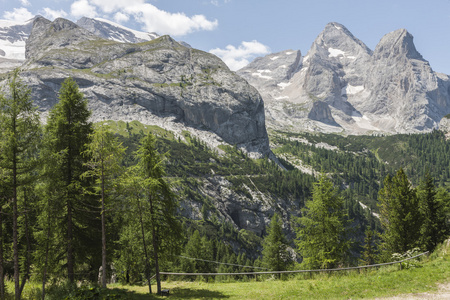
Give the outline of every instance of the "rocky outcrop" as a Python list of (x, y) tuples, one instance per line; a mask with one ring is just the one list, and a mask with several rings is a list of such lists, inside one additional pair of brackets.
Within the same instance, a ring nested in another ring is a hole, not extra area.
[[(266, 104), (267, 125), (272, 128), (290, 130), (316, 130), (328, 132), (365, 133), (379, 132), (400, 133), (429, 131), (437, 127), (442, 117), (450, 112), (450, 81), (447, 75), (435, 73), (415, 48), (412, 35), (403, 29), (392, 32), (383, 37), (373, 52), (342, 25), (337, 23), (329, 23), (315, 41), (294, 72), (290, 74), (290, 78), (264, 77), (257, 70), (264, 70), (264, 76), (272, 71), (270, 60), (274, 53), (262, 59), (258, 59), (237, 72), (257, 88), (261, 93)], [(331, 116), (327, 115), (326, 106), (330, 110)]]
[(449, 139), (450, 137), (450, 115), (445, 115), (441, 120), (439, 124), (439, 130), (443, 131), (445, 134), (447, 139)]
[(264, 118), (264, 104), (259, 93), (244, 80), (229, 70), (221, 60), (211, 54), (185, 47), (178, 43), (167, 35), (148, 42), (139, 44), (121, 43), (102, 39), (68, 20), (60, 19), (51, 22), (39, 17), (35, 23), (26, 48), (27, 59), (22, 76), (26, 82), (32, 89), (32, 95), (41, 111), (46, 112), (56, 103), (62, 81), (69, 76), (73, 77), (89, 102), (89, 106), (93, 111), (93, 121), (106, 119), (130, 121), (135, 119), (147, 124), (156, 124), (162, 127), (182, 131), (187, 126), (191, 128), (194, 135), (198, 133), (209, 137), (216, 136), (215, 142), (225, 142), (242, 148), (252, 155), (258, 157), (270, 153)]

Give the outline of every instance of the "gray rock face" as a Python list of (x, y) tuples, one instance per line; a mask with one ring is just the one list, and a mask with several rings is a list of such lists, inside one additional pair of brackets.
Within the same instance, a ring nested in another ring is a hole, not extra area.
[(447, 139), (450, 138), (450, 115), (445, 115), (441, 120), (439, 124), (439, 130), (445, 131)]
[(392, 32), (383, 37), (373, 52), (342, 25), (337, 23), (329, 23), (315, 41), (289, 79), (285, 78), (255, 76), (258, 70), (265, 70), (265, 75), (273, 70), (269, 60), (272, 54), (263, 59), (258, 59), (237, 72), (246, 79), (260, 91), (266, 103), (267, 125), (272, 128), (291, 130), (315, 130), (327, 132), (344, 132), (353, 134), (377, 132), (399, 133), (428, 131), (437, 127), (442, 116), (450, 112), (449, 85), (450, 81), (447, 75), (435, 73), (415, 48), (412, 35), (403, 29)]
[(32, 89), (33, 97), (41, 111), (46, 112), (55, 104), (62, 81), (69, 76), (73, 77), (88, 100), (95, 121), (104, 119), (121, 120), (127, 121), (135, 119), (150, 125), (156, 118), (163, 121), (157, 124), (165, 128), (175, 126), (174, 122), (204, 132), (211, 132), (224, 142), (243, 148), (255, 157), (270, 154), (268, 139), (265, 127), (264, 104), (259, 93), (244, 80), (229, 70), (221, 60), (210, 54), (197, 50), (184, 47), (168, 36), (164, 36), (149, 42), (136, 44), (122, 43), (102, 39), (71, 22), (63, 19), (58, 19), (53, 22), (40, 18), (36, 20), (27, 45), (27, 60), (24, 65), (23, 78)]

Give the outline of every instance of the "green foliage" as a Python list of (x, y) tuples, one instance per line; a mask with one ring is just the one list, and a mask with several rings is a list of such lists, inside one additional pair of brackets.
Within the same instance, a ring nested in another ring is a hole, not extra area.
[(420, 237), (419, 243), (421, 248), (430, 252), (434, 250), (436, 246), (445, 240), (449, 233), (449, 229), (446, 221), (447, 217), (445, 211), (445, 203), (449, 201), (449, 195), (446, 190), (440, 189), (439, 195), (438, 193), (431, 176), (427, 173), (417, 189), (417, 195), (419, 203), (419, 210), (421, 218)]
[(287, 242), (284, 235), (282, 231), (281, 222), (282, 222), (280, 217), (276, 212), (271, 220), (271, 222), (268, 229), (268, 233), (263, 242), (262, 261), (265, 266), (269, 269), (275, 271), (283, 271), (287, 270), (293, 261), (291, 256), (287, 249)]
[(383, 243), (385, 257), (389, 257), (394, 253), (403, 253), (419, 245), (421, 218), (418, 208), (418, 202), (416, 192), (412, 187), (403, 169), (399, 169), (394, 177), (387, 176), (384, 181), (384, 186), (379, 193), (381, 224), (384, 230), (381, 236)]
[(107, 208), (118, 194), (119, 181), (121, 173), (123, 173), (123, 169), (121, 163), (125, 150), (116, 138), (112, 134), (107, 125), (100, 125), (93, 133), (89, 135), (90, 143), (86, 145), (86, 149), (83, 153), (89, 160), (85, 164), (89, 169), (81, 175), (81, 178), (90, 177), (94, 179), (93, 190), (92, 194), (100, 198), (101, 208), (100, 214), (101, 218), (102, 246), (102, 273), (101, 280), (103, 288), (106, 288), (106, 281), (107, 261), (106, 254), (107, 250), (106, 231), (106, 212)]
[[(44, 214), (50, 215), (50, 211), (54, 213), (52, 221), (52, 228), (43, 235), (48, 237), (57, 248), (51, 259), (51, 264), (68, 267), (66, 275), (70, 281), (75, 281), (75, 273), (85, 273), (97, 269), (101, 257), (96, 249), (101, 249), (99, 231), (100, 225), (98, 221), (98, 200), (86, 193), (94, 182), (89, 178), (80, 178), (88, 170), (85, 164), (89, 159), (83, 153), (90, 141), (90, 135), (93, 130), (92, 123), (88, 121), (90, 113), (87, 107), (87, 101), (79, 91), (77, 84), (71, 77), (64, 81), (60, 90), (60, 100), (50, 111), (44, 135), (45, 147), (42, 151), (43, 155), (52, 159), (45, 167), (44, 189), (49, 189), (44, 193), (51, 197), (46, 205), (50, 210)], [(89, 275), (91, 279), (96, 278), (96, 270)], [(43, 217), (42, 222), (49, 224), (50, 220), (45, 222)], [(57, 276), (61, 276), (61, 268)], [(44, 230), (47, 226), (41, 225)], [(41, 252), (47, 252), (43, 248)]]
[[(393, 253), (392, 256), (391, 261), (395, 262), (396, 261), (401, 261), (418, 255), (422, 253), (420, 248), (414, 248), (409, 250), (404, 253)], [(401, 263), (402, 267), (406, 269), (413, 268), (421, 267), (421, 265), (419, 261), (419, 257), (414, 259), (410, 259)]]
[(377, 238), (377, 232), (367, 229), (365, 233), (364, 244), (364, 246), (360, 262), (365, 265), (371, 265), (375, 264), (378, 255), (377, 248), (378, 241)]
[[(0, 199), (0, 212), (12, 215), (12, 247), (14, 267), (15, 298), (19, 300), (24, 285), (30, 274), (30, 264), (31, 241), (29, 237), (31, 233), (31, 224), (27, 223), (30, 217), (29, 209), (32, 205), (28, 196), (33, 189), (33, 185), (36, 178), (35, 170), (38, 162), (37, 151), (41, 133), (38, 113), (30, 96), (31, 90), (25, 86), (18, 77), (20, 71), (16, 69), (12, 74), (9, 80), (9, 93), (6, 97), (0, 93), (0, 177), (3, 195)], [(3, 282), (4, 278), (3, 235), (0, 235), (1, 243), (0, 259), (2, 272), (0, 280), (0, 297), (4, 296)], [(27, 238), (26, 247), (20, 255), (20, 237)], [(24, 272), (21, 285), (19, 281), (21, 264)], [(3, 230), (3, 215), (0, 224)], [(19, 218), (19, 211), (26, 211), (20, 214)]]
[(312, 199), (305, 203), (305, 207), (302, 211), (302, 216), (297, 220), (298, 224), (296, 231), (297, 235), (296, 244), (303, 259), (302, 265), (306, 269), (334, 268), (345, 263), (348, 255), (348, 251), (350, 247), (350, 241), (348, 237), (346, 224), (347, 220), (347, 216), (343, 209), (344, 202), (337, 189), (333, 187), (332, 181), (322, 174), (319, 179), (314, 185)]

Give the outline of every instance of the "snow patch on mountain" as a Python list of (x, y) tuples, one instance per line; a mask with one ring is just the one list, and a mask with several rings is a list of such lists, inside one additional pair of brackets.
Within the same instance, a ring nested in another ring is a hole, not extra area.
[(160, 36), (156, 33), (154, 32), (148, 33), (150, 32), (144, 32), (131, 29), (126, 27), (122, 25), (111, 21), (106, 19), (100, 18), (94, 18), (94, 19), (111, 25), (118, 28), (128, 31), (132, 33), (138, 38), (144, 40), (152, 40), (157, 38)]
[(282, 82), (280, 83), (279, 83), (276, 85), (282, 89), (284, 89), (292, 84), (291, 82)]
[(363, 85), (357, 86), (353, 86), (349, 84), (347, 86), (343, 87), (341, 91), (341, 95), (353, 95), (363, 91), (364, 90), (364, 86)]
[(328, 49), (329, 55), (327, 56), (332, 57), (345, 56), (345, 52), (339, 49), (329, 48)]
[(9, 59), (13, 59), (24, 60), (25, 58), (25, 41), (10, 42), (7, 40), (0, 40), (0, 57), (1, 57)]

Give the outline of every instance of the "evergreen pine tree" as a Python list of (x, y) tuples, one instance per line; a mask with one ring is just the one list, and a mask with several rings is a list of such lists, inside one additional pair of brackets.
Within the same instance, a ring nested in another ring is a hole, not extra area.
[(383, 253), (385, 261), (394, 253), (402, 253), (419, 246), (421, 218), (419, 213), (416, 192), (412, 187), (403, 169), (399, 169), (394, 177), (387, 176), (384, 181), (384, 186), (379, 193), (379, 200), (381, 224), (384, 231), (381, 236), (383, 243), (384, 253)]
[(19, 70), (16, 69), (12, 74), (9, 80), (9, 95), (6, 96), (0, 95), (0, 169), (2, 169), (3, 185), (9, 189), (10, 193), (8, 197), (12, 207), (13, 225), (13, 253), (14, 269), (15, 299), (20, 299), (25, 282), (27, 278), (23, 278), (23, 282), (20, 286), (19, 235), (19, 214), (28, 213), (19, 211), (19, 195), (20, 189), (29, 186), (33, 182), (30, 177), (33, 171), (37, 166), (37, 147), (40, 137), (40, 132), (39, 115), (33, 104), (31, 97), (31, 91), (23, 84), (19, 78)]
[[(87, 170), (86, 163), (89, 159), (82, 154), (90, 140), (89, 136), (93, 130), (92, 123), (88, 120), (90, 113), (87, 107), (87, 101), (79, 90), (75, 81), (71, 78), (67, 78), (63, 83), (60, 92), (59, 101), (50, 112), (45, 131), (47, 142), (45, 146), (49, 147), (45, 151), (52, 157), (58, 156), (58, 160), (48, 166), (51, 170), (46, 173), (53, 174), (46, 180), (52, 180), (55, 185), (59, 187), (58, 194), (59, 200), (51, 203), (57, 206), (52, 210), (58, 212), (56, 228), (56, 238), (63, 241), (62, 250), (66, 257), (67, 274), (69, 282), (73, 283), (75, 279), (76, 258), (82, 259), (81, 263), (89, 265), (87, 272), (91, 272), (90, 280), (96, 277), (95, 271), (100, 263), (98, 261), (99, 255), (92, 255), (99, 252), (94, 251), (100, 239), (97, 233), (99, 228), (95, 209), (96, 205), (95, 200), (83, 192), (92, 184), (92, 180), (79, 178)], [(61, 253), (54, 258), (62, 259)]]
[(366, 265), (373, 265), (375, 262), (377, 257), (376, 240), (377, 233), (370, 229), (365, 230), (364, 247), (361, 259), (362, 263)]
[(305, 202), (305, 207), (302, 211), (302, 216), (298, 220), (299, 225), (296, 229), (297, 237), (296, 244), (303, 259), (303, 265), (307, 268), (311, 269), (326, 268), (334, 268), (346, 262), (347, 257), (350, 246), (350, 241), (347, 235), (347, 215), (344, 208), (344, 201), (337, 189), (333, 187), (332, 181), (322, 174), (319, 179), (314, 185), (313, 189), (312, 200)]
[(271, 220), (271, 222), (268, 229), (268, 233), (263, 242), (263, 247), (262, 256), (263, 264), (269, 269), (273, 271), (283, 271), (287, 270), (289, 266), (292, 262), (292, 259), (287, 249), (287, 243), (284, 235), (282, 231), (281, 220), (280, 216), (276, 212)]
[(420, 240), (419, 242), (422, 250), (433, 251), (439, 243), (441, 243), (446, 238), (448, 231), (446, 222), (446, 218), (444, 204), (439, 198), (445, 197), (445, 193), (441, 192), (438, 196), (432, 177), (427, 172), (423, 181), (422, 181), (417, 190), (417, 194), (419, 203), (419, 210), (422, 222), (420, 229)]

